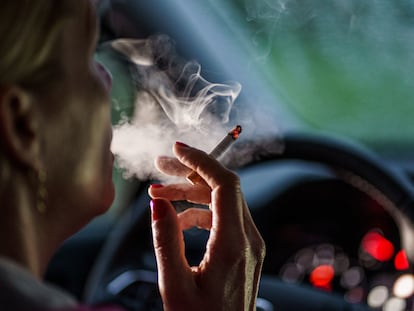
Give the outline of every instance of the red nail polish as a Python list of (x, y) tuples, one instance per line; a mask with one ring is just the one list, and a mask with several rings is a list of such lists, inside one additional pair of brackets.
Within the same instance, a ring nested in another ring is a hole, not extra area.
[(163, 201), (158, 199), (153, 199), (155, 200), (151, 200), (150, 204), (152, 216), (152, 218), (154, 221), (162, 218), (166, 215), (167, 209), (164, 202)]
[(187, 144), (177, 141), (176, 144), (177, 145), (181, 146), (182, 147), (189, 147)]
[(150, 187), (153, 188), (160, 188), (165, 187), (161, 184), (151, 184)]

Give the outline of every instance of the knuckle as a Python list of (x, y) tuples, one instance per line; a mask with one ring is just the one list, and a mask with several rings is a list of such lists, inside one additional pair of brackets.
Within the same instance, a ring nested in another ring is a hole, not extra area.
[(244, 239), (240, 239), (237, 243), (233, 243), (232, 247), (227, 247), (223, 253), (224, 257), (225, 263), (228, 266), (237, 266), (241, 265), (241, 266), (245, 265), (242, 263), (246, 262), (246, 258), (250, 256), (249, 253), (249, 246), (246, 240)]
[(261, 237), (259, 241), (259, 242), (255, 244), (256, 246), (255, 254), (259, 260), (259, 261), (263, 262), (266, 255), (266, 245), (263, 239)]
[(228, 169), (224, 170), (226, 171), (226, 175), (225, 175), (228, 180), (234, 184), (235, 184), (239, 185), (240, 183), (240, 177), (234, 172)]
[(221, 175), (222, 179), (220, 180), (222, 181), (221, 185), (226, 188), (229, 187), (233, 188), (236, 187), (241, 193), (240, 178), (235, 172), (234, 172), (228, 169), (225, 169)]
[(252, 248), (254, 255), (255, 256), (261, 261), (263, 261), (265, 257), (266, 253), (266, 244), (264, 240), (258, 231), (256, 231), (256, 235), (252, 242)]
[(250, 249), (249, 247), (250, 252), (250, 255), (254, 258), (259, 262), (262, 262), (264, 259), (266, 252), (266, 248), (265, 244), (261, 239), (257, 240), (253, 243), (250, 244)]
[(266, 244), (264, 240), (256, 228), (253, 232), (255, 233), (250, 237), (249, 244), (249, 249), (250, 255), (251, 257), (256, 259), (258, 263), (262, 263), (264, 260), (266, 253)]
[(237, 244), (236, 242), (233, 247), (228, 247), (223, 253), (223, 260), (222, 264), (228, 267), (236, 268), (234, 269), (239, 270), (244, 270), (247, 266), (251, 267), (253, 262), (253, 266), (260, 266), (263, 262), (265, 257), (266, 251), (266, 247), (264, 242), (261, 238), (254, 242), (250, 240), (249, 241), (247, 237), (239, 240)]

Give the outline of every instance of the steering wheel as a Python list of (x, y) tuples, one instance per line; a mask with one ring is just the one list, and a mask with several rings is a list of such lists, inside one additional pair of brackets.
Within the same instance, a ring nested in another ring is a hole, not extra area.
[[(283, 138), (284, 144), (283, 152), (274, 153), (258, 152), (254, 157), (242, 170), (254, 168), (258, 165), (276, 163), (288, 160), (299, 160), (308, 163), (315, 163), (327, 169), (339, 179), (365, 193), (380, 204), (389, 214), (398, 226), (402, 245), (410, 262), (414, 262), (414, 188), (408, 177), (403, 171), (391, 166), (370, 150), (353, 142), (342, 138), (314, 133), (286, 133)], [(112, 302), (121, 304), (130, 310), (163, 310), (157, 287), (157, 279), (155, 259), (152, 249), (152, 240), (150, 234), (149, 198), (146, 191), (141, 191), (130, 207), (115, 226), (94, 265), (87, 282), (84, 299), (88, 303)], [(270, 311), (275, 310), (303, 311), (330, 310), (369, 310), (366, 306), (349, 304), (339, 297), (309, 288), (285, 283), (272, 276), (263, 275), (261, 280), (257, 305), (258, 310)], [(186, 241), (186, 255), (195, 262), (201, 258), (203, 252), (198, 249), (208, 238), (208, 232), (199, 232), (195, 233), (190, 231), (185, 234)], [(266, 203), (261, 202), (263, 196), (252, 193), (245, 196), (249, 205), (255, 208)], [(186, 208), (186, 202), (176, 202), (177, 209)]]

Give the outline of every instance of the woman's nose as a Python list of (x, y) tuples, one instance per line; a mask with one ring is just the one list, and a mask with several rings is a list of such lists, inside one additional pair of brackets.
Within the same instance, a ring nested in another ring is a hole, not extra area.
[(106, 66), (105, 66), (101, 63), (96, 61), (96, 67), (100, 76), (102, 79), (104, 83), (105, 87), (108, 92), (110, 92), (112, 87), (112, 79), (113, 81), (112, 75)]

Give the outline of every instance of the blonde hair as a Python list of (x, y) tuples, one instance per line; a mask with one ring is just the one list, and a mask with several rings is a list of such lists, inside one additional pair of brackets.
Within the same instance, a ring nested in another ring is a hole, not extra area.
[[(66, 21), (75, 16), (76, 5), (85, 0), (1, 0), (0, 17), (0, 87), (8, 85), (18, 85), (34, 93), (42, 94), (48, 92), (60, 73), (60, 67), (58, 49), (63, 27)], [(12, 174), (8, 165), (3, 165), (7, 155), (3, 153), (0, 143), (0, 192), (3, 191), (2, 187)]]
[(29, 87), (38, 88), (53, 81), (53, 77), (58, 69), (58, 63), (54, 52), (58, 45), (59, 35), (65, 20), (72, 15), (74, 6), (79, 1), (69, 0), (2, 0), (0, 14), (0, 86), (6, 84), (18, 84)]

